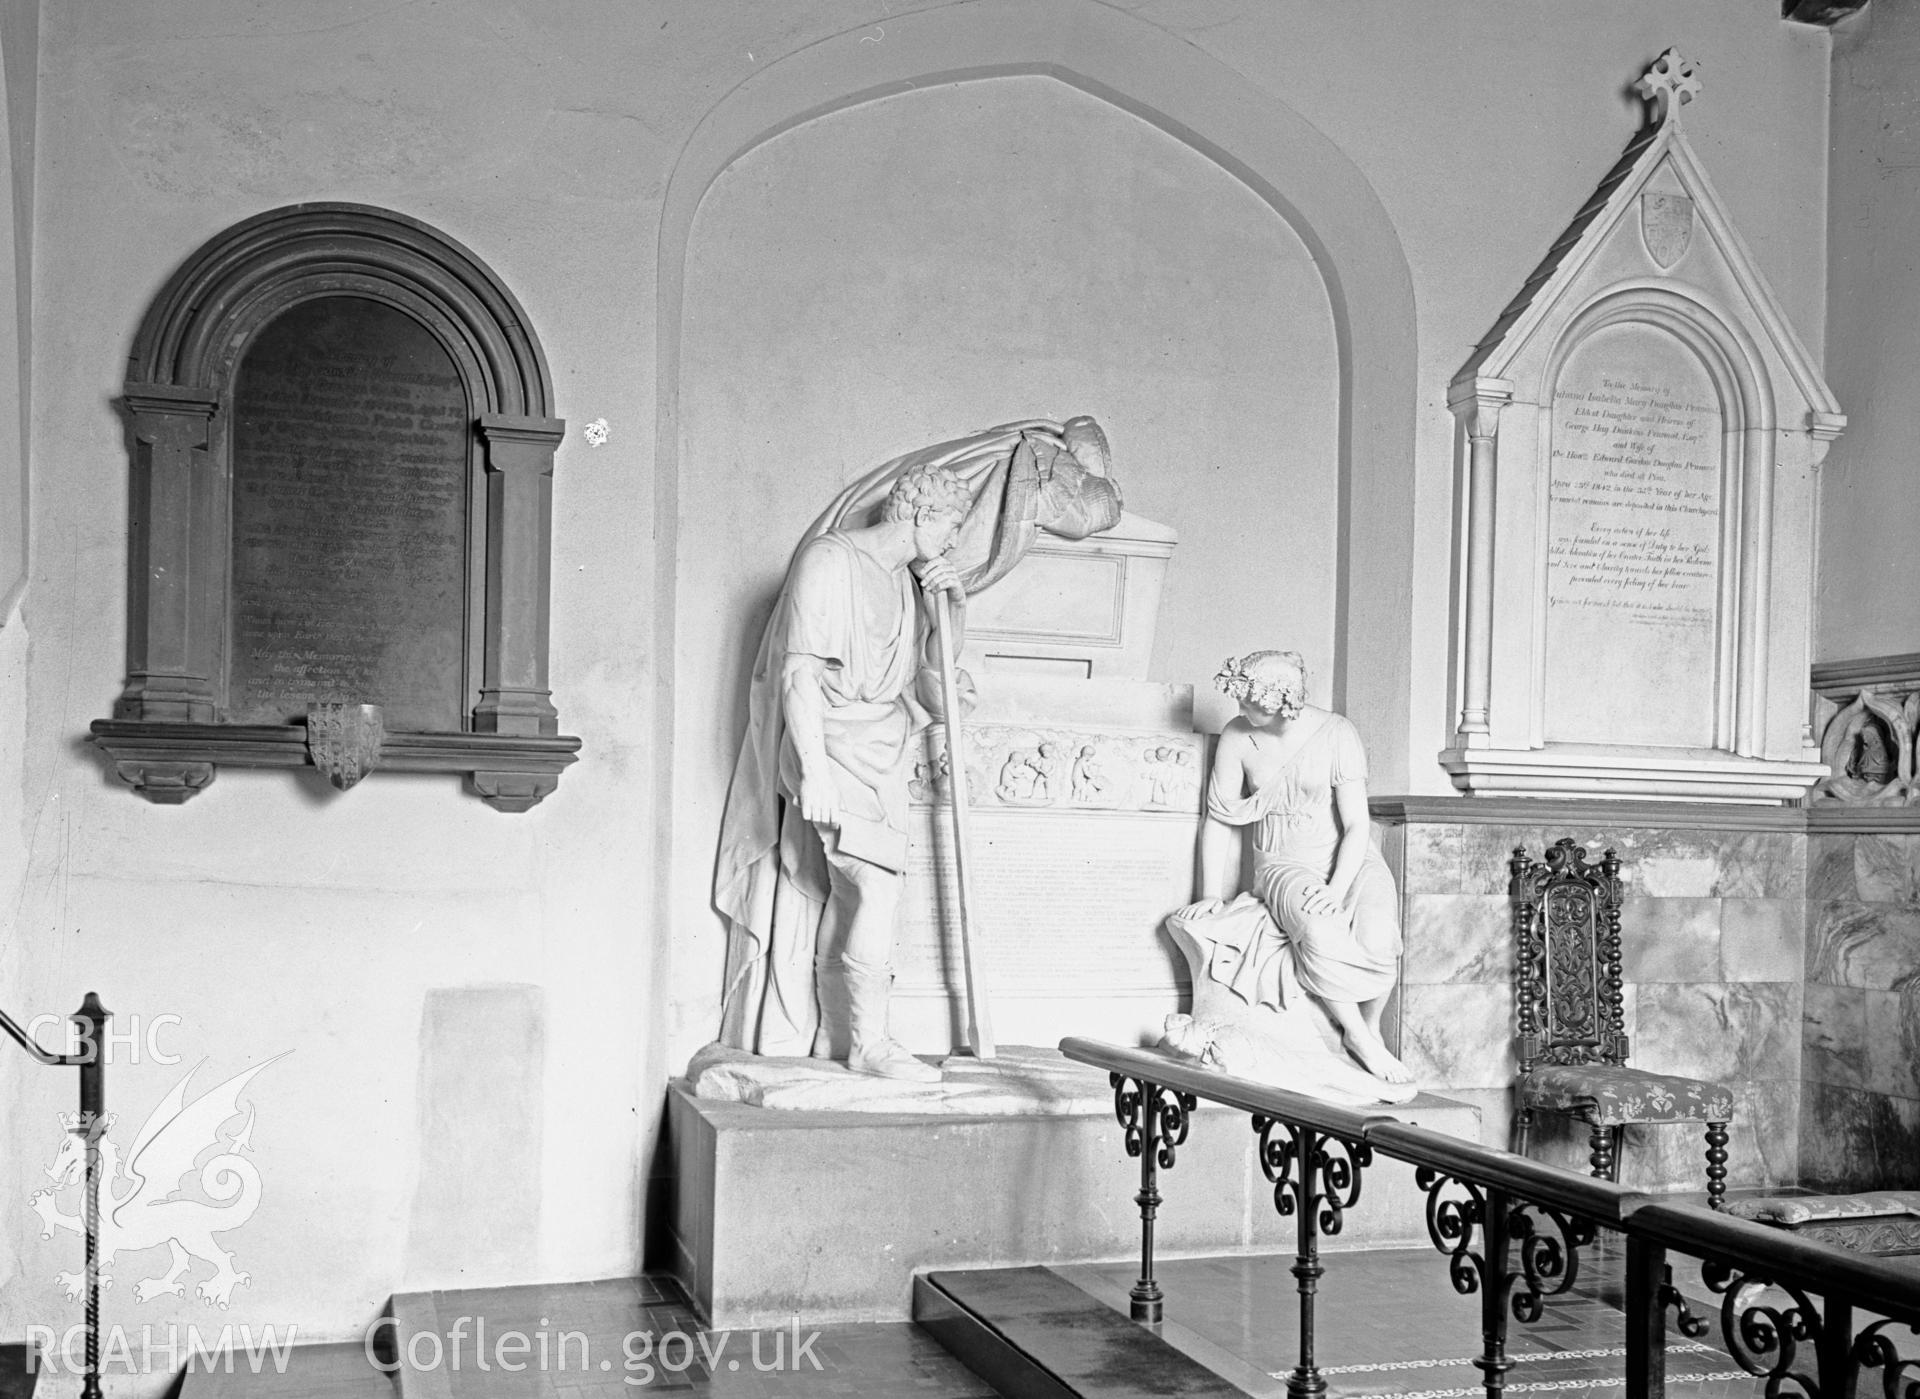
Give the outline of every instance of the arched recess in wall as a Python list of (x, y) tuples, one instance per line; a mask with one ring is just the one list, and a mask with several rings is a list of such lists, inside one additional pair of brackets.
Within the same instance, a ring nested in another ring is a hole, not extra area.
[[(976, 0), (888, 20), (878, 37), (871, 26), (822, 41), (756, 72), (706, 115), (681, 154), (666, 188), (659, 244), (656, 477), (662, 548), (656, 566), (659, 648), (671, 655), (678, 630), (677, 528), (682, 482), (680, 395), (688, 250), (700, 202), (731, 163), (768, 140), (821, 116), (930, 84), (1024, 75), (1047, 76), (1130, 113), (1203, 155), (1246, 185), (1292, 228), (1309, 250), (1323, 278), (1332, 310), (1339, 364), (1339, 587), (1333, 697), (1370, 735), (1378, 786), (1388, 790), (1405, 781), (1409, 679), (1413, 456), (1416, 370), (1412, 282), (1385, 208), (1352, 161), (1299, 115), (1219, 61), (1164, 31), (1091, 0)], [(676, 734), (672, 665), (660, 665), (655, 713), (660, 750), (672, 753)]]

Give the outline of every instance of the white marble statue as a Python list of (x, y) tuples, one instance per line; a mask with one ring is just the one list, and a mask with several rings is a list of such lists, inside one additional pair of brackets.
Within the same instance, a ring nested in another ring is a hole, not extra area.
[(909, 787), (934, 778), (919, 734), (940, 709), (939, 661), (931, 613), (936, 593), (959, 601), (1010, 571), (1041, 529), (1075, 538), (1111, 527), (1120, 518), (1120, 492), (1106, 473), (1106, 439), (1091, 418), (1011, 424), (895, 459), (846, 490), (808, 532), (795, 554), (755, 663), (748, 726), (728, 797), (715, 880), (715, 902), (732, 929), (721, 1041), (758, 1054), (844, 1060), (850, 1069), (887, 1078), (932, 1082), (941, 1074), (891, 1039), (886, 1028), (893, 940), (905, 880)]
[[(1305, 665), (1294, 652), (1265, 651), (1227, 660), (1215, 683), (1241, 707), (1216, 744), (1200, 848), (1201, 901), (1177, 913), (1168, 926), (1194, 966), (1195, 1012), (1169, 1026), (1169, 1045), (1237, 1072), (1230, 1059), (1262, 1070), (1245, 1075), (1285, 1083), (1281, 1068), (1297, 1077), (1312, 1066), (1268, 1062), (1310, 1048), (1298, 1017), (1283, 1026), (1289, 978), (1324, 1007), (1364, 1074), (1345, 1080), (1355, 1094), (1390, 1100), (1412, 1097), (1411, 1075), (1381, 1039), (1382, 1014), (1396, 979), (1402, 941), (1393, 879), (1371, 837), (1364, 748), (1352, 724), (1336, 713), (1306, 703)], [(1253, 896), (1238, 891), (1241, 856), (1233, 828), (1252, 826), (1254, 835)]]

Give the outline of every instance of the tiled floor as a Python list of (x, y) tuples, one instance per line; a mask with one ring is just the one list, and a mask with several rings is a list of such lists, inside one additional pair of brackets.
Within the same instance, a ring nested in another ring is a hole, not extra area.
[[(1459, 1296), (1448, 1283), (1445, 1258), (1430, 1249), (1327, 1253), (1316, 1309), (1316, 1353), (1331, 1396), (1398, 1396), (1402, 1399), (1463, 1399), (1484, 1394), (1484, 1378), (1471, 1362), (1481, 1351), (1479, 1296)], [(1255, 1395), (1279, 1395), (1298, 1356), (1297, 1293), (1289, 1256), (1249, 1256), (1162, 1262), (1155, 1270), (1167, 1298), (1163, 1337)], [(1573, 1291), (1550, 1302), (1535, 1324), (1510, 1323), (1508, 1394), (1550, 1393), (1569, 1399), (1615, 1399), (1624, 1393), (1621, 1252), (1588, 1254)], [(1668, 1393), (1676, 1399), (1719, 1399), (1763, 1393), (1764, 1383), (1742, 1372), (1719, 1345), (1717, 1318), (1696, 1275), (1678, 1280), (1699, 1314), (1714, 1323), (1706, 1337), (1692, 1342), (1669, 1326)], [(1085, 1264), (1056, 1270), (1117, 1308), (1124, 1309), (1137, 1267)]]
[[(665, 1392), (701, 1399), (981, 1399), (995, 1392), (917, 1328), (904, 1323), (705, 1332), (672, 1281), (639, 1280), (432, 1294), (432, 1313), (441, 1348), (437, 1359), (423, 1334), (398, 1389), (398, 1399), (596, 1399)], [(1448, 1284), (1445, 1258), (1430, 1250), (1327, 1253), (1316, 1315), (1318, 1359), (1332, 1396), (1399, 1396), (1403, 1399), (1472, 1399), (1485, 1391), (1472, 1359), (1480, 1350), (1478, 1297), (1460, 1297)], [(1156, 1269), (1167, 1299), (1161, 1337), (1252, 1396), (1278, 1396), (1297, 1357), (1297, 1298), (1289, 1255), (1163, 1260)], [(1510, 1327), (1508, 1393), (1572, 1399), (1616, 1399), (1624, 1393), (1620, 1249), (1584, 1255), (1581, 1278), (1571, 1293), (1551, 1302), (1539, 1323)], [(285, 1376), (248, 1376), (241, 1387), (189, 1377), (184, 1399), (396, 1399), (391, 1382), (359, 1358), (318, 1355)], [(1694, 1342), (1669, 1330), (1668, 1393), (1676, 1399), (1732, 1399), (1762, 1393), (1762, 1383), (1741, 1372), (1719, 1345), (1717, 1315), (1696, 1272), (1678, 1278), (1701, 1315), (1716, 1323), (1705, 1338)], [(1136, 1268), (1130, 1264), (1060, 1266), (1055, 1273), (1124, 1315)], [(489, 1365), (478, 1364), (483, 1336)]]

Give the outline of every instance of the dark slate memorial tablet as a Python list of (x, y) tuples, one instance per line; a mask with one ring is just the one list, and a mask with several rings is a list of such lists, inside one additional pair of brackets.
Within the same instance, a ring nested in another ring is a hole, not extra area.
[(388, 731), (459, 730), (466, 707), (465, 655), (470, 408), (456, 365), (436, 337), (411, 316), (389, 305), (356, 296), (329, 296), (295, 305), (262, 330), (243, 358), (234, 399), (228, 722), (289, 724), (303, 721), (310, 701), (380, 704)]

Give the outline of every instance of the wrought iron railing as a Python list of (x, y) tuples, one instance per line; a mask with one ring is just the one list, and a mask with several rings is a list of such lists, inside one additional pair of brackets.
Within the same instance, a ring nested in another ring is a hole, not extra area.
[(81, 1399), (101, 1399), (99, 1355), (99, 1247), (100, 1137), (106, 1128), (104, 1081), (106, 1062), (103, 1031), (110, 1016), (94, 992), (88, 992), (79, 1010), (69, 1017), (79, 1028), (79, 1049), (72, 1054), (50, 1052), (5, 1012), (0, 1010), (0, 1028), (33, 1058), (44, 1065), (77, 1067), (79, 1074), (79, 1109), (71, 1129), (85, 1144), (85, 1172), (83, 1218), (86, 1302), (84, 1329), (84, 1374)]
[(1248, 1112), (1279, 1215), (1296, 1221), (1296, 1277), (1300, 1314), (1298, 1362), (1286, 1381), (1290, 1397), (1323, 1395), (1327, 1387), (1315, 1355), (1314, 1316), (1322, 1237), (1339, 1234), (1378, 1155), (1411, 1164), (1426, 1199), (1426, 1226), (1456, 1292), (1481, 1298), (1482, 1353), (1475, 1359), (1490, 1399), (1501, 1394), (1513, 1362), (1506, 1351), (1510, 1319), (1529, 1324), (1540, 1319), (1546, 1301), (1575, 1285), (1584, 1251), (1607, 1229), (1625, 1236), (1624, 1352), (1629, 1399), (1664, 1395), (1667, 1318), (1691, 1339), (1710, 1329), (1673, 1286), (1669, 1253), (1699, 1259), (1707, 1287), (1720, 1298), (1720, 1332), (1729, 1354), (1746, 1372), (1766, 1379), (1766, 1394), (1832, 1399), (1879, 1391), (1892, 1399), (1920, 1399), (1920, 1357), (1902, 1358), (1896, 1327), (1920, 1336), (1920, 1272), (1402, 1122), (1383, 1111), (1343, 1107), (1170, 1060), (1161, 1055), (1070, 1037), (1059, 1046), (1068, 1058), (1109, 1071), (1127, 1154), (1140, 1160), (1141, 1276), (1130, 1297), (1133, 1319), (1155, 1323), (1163, 1318), (1164, 1294), (1152, 1271), (1160, 1172), (1173, 1169), (1200, 1099)]

